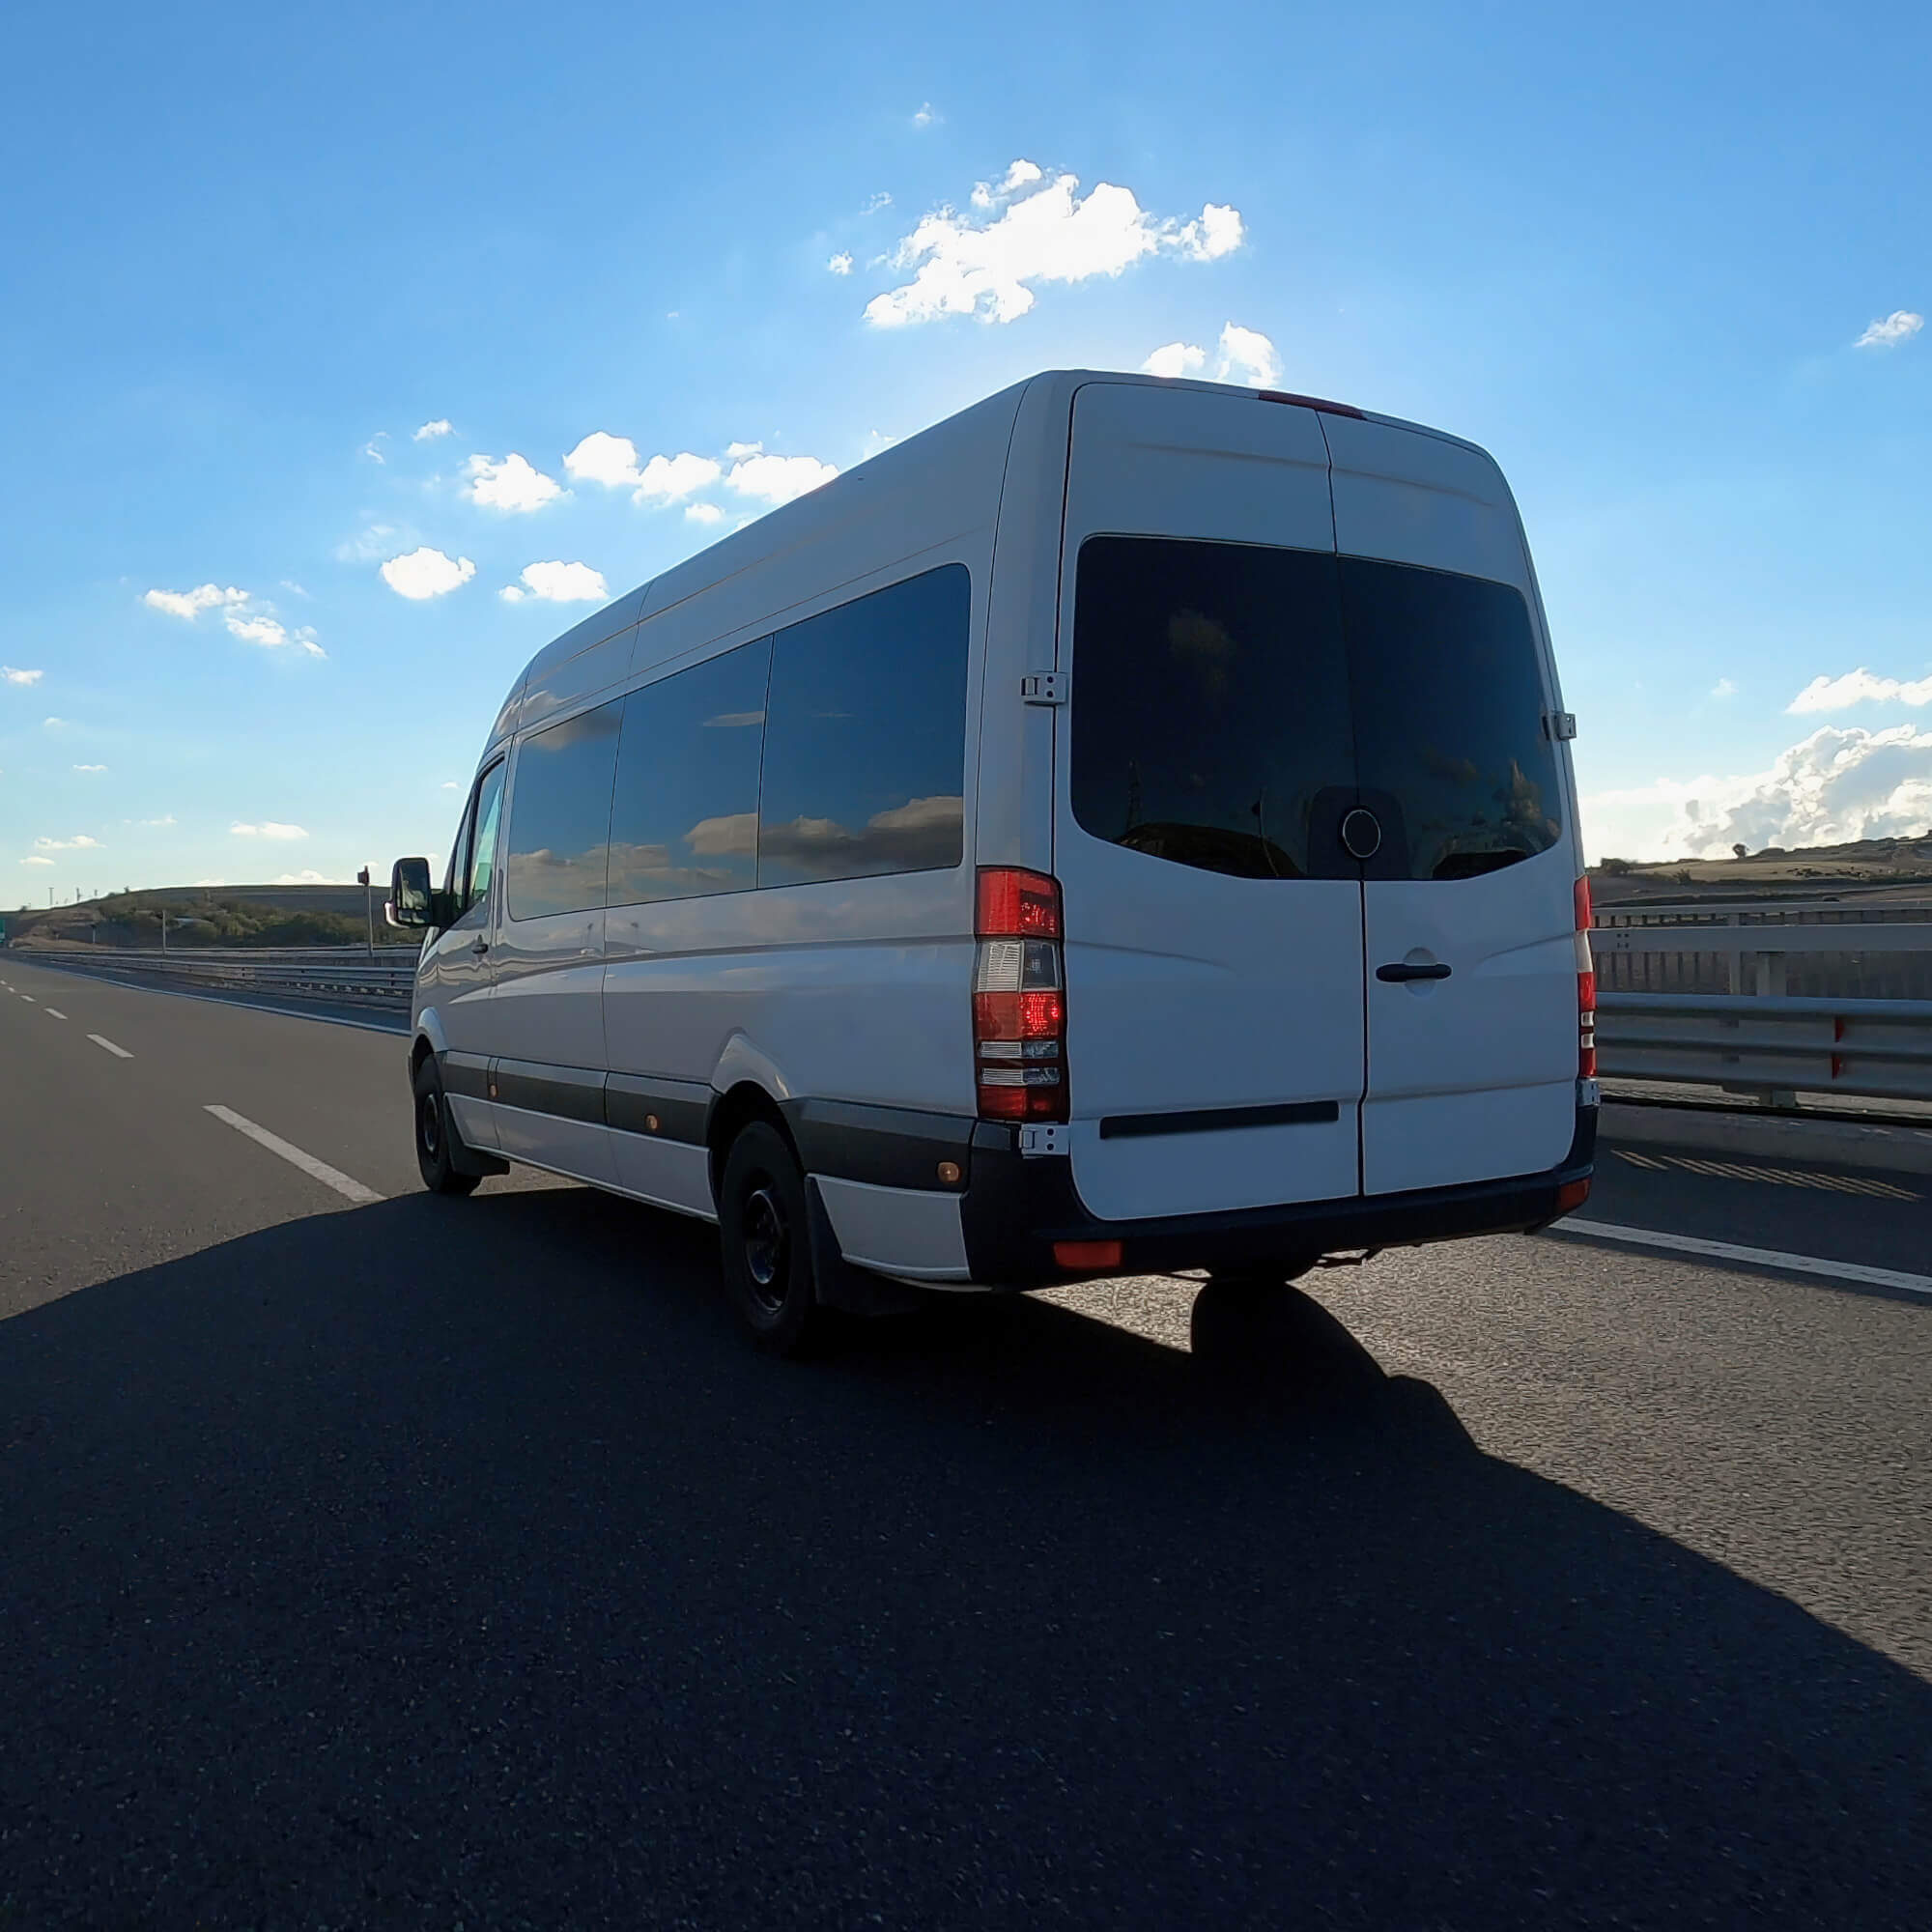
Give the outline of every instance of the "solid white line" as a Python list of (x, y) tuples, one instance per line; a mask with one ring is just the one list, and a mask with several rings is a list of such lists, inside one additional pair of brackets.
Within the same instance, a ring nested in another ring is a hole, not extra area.
[(205, 1110), (357, 1205), (379, 1203), (384, 1197), (355, 1179), (222, 1105), (209, 1103)]
[(1566, 1218), (1553, 1225), (1552, 1232), (1660, 1249), (1708, 1259), (1732, 1262), (1886, 1288), (1917, 1294), (1932, 1295), (1932, 1277), (1660, 1232)]
[(64, 1021), (68, 1017), (65, 1013), (50, 1008), (43, 1008), (43, 1012), (48, 1016)]
[(90, 1034), (87, 1038), (118, 1058), (128, 1059), (133, 1057), (130, 1052), (105, 1037), (97, 1034)]

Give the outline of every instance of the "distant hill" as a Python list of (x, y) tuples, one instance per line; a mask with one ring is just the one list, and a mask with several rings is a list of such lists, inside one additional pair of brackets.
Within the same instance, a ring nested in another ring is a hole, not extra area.
[[(77, 946), (159, 947), (162, 909), (167, 913), (169, 948), (357, 945), (366, 942), (364, 888), (351, 885), (252, 885), (160, 888), (52, 907), (2, 913), (8, 945), (57, 948)], [(378, 944), (417, 946), (421, 936), (386, 928), (381, 913), (386, 879), (375, 891), (375, 937)]]
[(1922, 897), (1932, 893), (1932, 830), (1922, 837), (1868, 839), (1791, 850), (1772, 846), (1739, 857), (1636, 864), (1606, 856), (1590, 872), (1593, 903), (1600, 906), (1636, 901), (1713, 897), (1795, 898), (1825, 896)]

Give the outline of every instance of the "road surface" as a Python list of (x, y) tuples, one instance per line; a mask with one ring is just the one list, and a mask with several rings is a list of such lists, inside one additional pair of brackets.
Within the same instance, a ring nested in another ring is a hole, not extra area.
[[(0, 952), (0, 1926), (1134, 1925), (1920, 1927), (1932, 1921), (1932, 1295), (1552, 1235), (1391, 1255), (1316, 1277), (1261, 1380), (1235, 1389), (1188, 1353), (1189, 1283), (1150, 1279), (872, 1323), (810, 1365), (758, 1358), (727, 1326), (707, 1229), (524, 1173), (453, 1203), (419, 1191), (395, 1036), (80, 979)], [(1717, 1173), (1610, 1150), (1588, 1219), (1922, 1276), (1932, 1182), (1769, 1163)]]

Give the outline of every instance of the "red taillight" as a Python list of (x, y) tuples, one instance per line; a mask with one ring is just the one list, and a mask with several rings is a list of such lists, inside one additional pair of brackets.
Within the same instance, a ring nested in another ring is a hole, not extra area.
[(1579, 877), (1575, 883), (1575, 951), (1577, 979), (1577, 997), (1579, 1038), (1578, 1078), (1596, 1078), (1597, 1063), (1595, 1037), (1596, 979), (1589, 936), (1593, 921), (1588, 877)]
[(1122, 1244), (1118, 1240), (1079, 1241), (1054, 1241), (1052, 1251), (1056, 1264), (1069, 1271), (1090, 1271), (1106, 1272), (1120, 1269), (1122, 1259)]
[(1590, 1193), (1591, 1181), (1586, 1179), (1563, 1184), (1558, 1190), (1556, 1202), (1556, 1211), (1560, 1214), (1568, 1212), (1582, 1205)]
[(1065, 1054), (1065, 1006), (1061, 941), (1063, 928), (1060, 888), (1050, 876), (1016, 868), (985, 868), (978, 874), (976, 908), (977, 953), (973, 993), (973, 1021), (978, 1109), (982, 1119), (1023, 1122), (1064, 1122), (1068, 1118)]

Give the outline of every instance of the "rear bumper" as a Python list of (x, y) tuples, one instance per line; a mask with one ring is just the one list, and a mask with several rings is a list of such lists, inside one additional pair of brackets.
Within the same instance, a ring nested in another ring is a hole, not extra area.
[(1230, 1269), (1260, 1268), (1331, 1252), (1418, 1245), (1466, 1236), (1535, 1230), (1558, 1218), (1560, 1189), (1593, 1173), (1598, 1109), (1577, 1109), (1575, 1139), (1563, 1162), (1548, 1172), (1408, 1193), (1293, 1204), (1197, 1215), (1108, 1221), (1092, 1216), (1078, 1197), (1067, 1158), (1021, 1156), (1014, 1128), (983, 1122), (974, 1127), (969, 1184), (960, 1203), (971, 1280), (985, 1287), (1031, 1288), (1066, 1282), (1081, 1272), (1055, 1264), (1054, 1242), (1120, 1241), (1122, 1264), (1108, 1273), (1160, 1273), (1194, 1268)]

